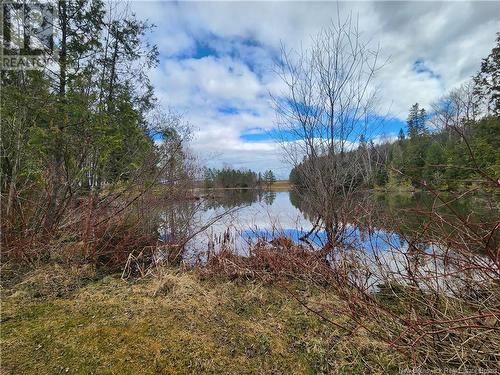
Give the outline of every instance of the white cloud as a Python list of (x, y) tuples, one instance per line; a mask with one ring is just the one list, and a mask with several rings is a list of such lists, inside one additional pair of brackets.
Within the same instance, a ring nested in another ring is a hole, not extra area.
[[(227, 162), (237, 167), (245, 167), (257, 169), (281, 168), (281, 177), (286, 177), (287, 168), (282, 165), (279, 146), (271, 141), (251, 142), (242, 140), (241, 134), (255, 133), (255, 129), (269, 129), (273, 127), (274, 116), (268, 92), (279, 93), (283, 85), (272, 72), (273, 62), (281, 43), (294, 48), (307, 48), (313, 35), (336, 18), (337, 12), (343, 17), (348, 14), (358, 17), (363, 36), (381, 47), (381, 60), (390, 59), (376, 80), (380, 90), (380, 113), (405, 120), (410, 104), (418, 102), (425, 107), (454, 87), (465, 81), (479, 69), (481, 58), (485, 57), (494, 45), (495, 33), (499, 28), (497, 2), (363, 2), (359, 3), (299, 2), (140, 2), (131, 3), (139, 17), (150, 19), (157, 27), (152, 37), (159, 47), (162, 64), (150, 74), (162, 106), (172, 106), (183, 113), (196, 129), (192, 147), (199, 155), (218, 155), (214, 160), (206, 160), (213, 165)], [(417, 72), (413, 66), (420, 59), (431, 72)]]

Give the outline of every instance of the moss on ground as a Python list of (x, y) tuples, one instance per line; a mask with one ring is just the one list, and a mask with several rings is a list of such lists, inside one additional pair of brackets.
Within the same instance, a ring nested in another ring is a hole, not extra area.
[[(294, 283), (283, 285), (263, 285), (256, 282), (239, 283), (220, 280), (202, 281), (192, 272), (164, 271), (162, 276), (140, 281), (127, 282), (114, 275), (96, 280), (89, 271), (69, 271), (62, 268), (45, 268), (28, 275), (20, 282), (3, 290), (1, 321), (2, 374), (185, 374), (189, 373), (238, 374), (290, 374), (343, 373), (347, 374), (396, 373), (398, 369), (395, 357), (380, 344), (370, 340), (362, 334), (342, 338), (337, 329), (309, 312), (289, 294), (288, 290), (295, 290), (298, 296), (312, 306), (338, 303), (328, 291), (316, 289)], [(336, 316), (328, 317), (339, 322), (346, 318)]]

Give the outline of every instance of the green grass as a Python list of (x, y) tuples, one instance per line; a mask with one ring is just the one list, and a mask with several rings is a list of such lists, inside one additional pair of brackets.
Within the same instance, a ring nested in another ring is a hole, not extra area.
[[(356, 374), (397, 372), (395, 360), (383, 346), (369, 339), (361, 333), (355, 337), (340, 337), (337, 329), (308, 312), (288, 294), (283, 285), (264, 285), (254, 282), (237, 283), (222, 280), (202, 281), (192, 272), (164, 271), (163, 276), (135, 282), (121, 281), (118, 276), (110, 276), (97, 280), (91, 277), (92, 271), (48, 267), (26, 275), (22, 281), (3, 290), (1, 322), (2, 374), (182, 374), (187, 373), (240, 374), (302, 374), (335, 373)], [(294, 283), (288, 283), (285, 288), (296, 290), (301, 299), (313, 306), (323, 303), (337, 303), (330, 293)], [(344, 321), (343, 317), (329, 316), (338, 321)]]

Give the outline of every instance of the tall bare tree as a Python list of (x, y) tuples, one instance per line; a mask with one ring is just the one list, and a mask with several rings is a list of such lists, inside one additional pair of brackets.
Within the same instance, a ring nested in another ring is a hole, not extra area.
[(277, 115), (277, 122), (283, 136), (281, 141), (287, 159), (297, 171), (302, 185), (298, 189), (298, 194), (303, 194), (318, 218), (318, 226), (323, 226), (327, 233), (327, 239), (323, 251), (325, 257), (341, 239), (347, 213), (352, 209), (354, 195), (360, 188), (360, 182), (363, 178), (363, 164), (359, 154), (349, 152), (365, 133), (373, 112), (377, 90), (373, 81), (375, 74), (383, 65), (379, 61), (379, 47), (372, 49), (369, 43), (363, 41), (357, 19), (350, 16), (343, 20), (339, 17), (312, 39), (312, 46), (308, 49), (299, 51), (289, 50), (282, 46), (280, 60), (276, 67), (276, 71), (285, 86), (283, 92), (273, 98)]

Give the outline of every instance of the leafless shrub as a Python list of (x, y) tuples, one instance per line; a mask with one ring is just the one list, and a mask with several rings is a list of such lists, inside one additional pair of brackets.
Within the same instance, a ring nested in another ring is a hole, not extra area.
[(239, 279), (253, 279), (257, 278), (266, 282), (295, 279), (305, 280), (317, 283), (325, 282), (332, 276), (329, 265), (315, 252), (294, 244), (288, 237), (278, 237), (269, 242), (259, 241), (251, 248), (249, 256), (241, 256), (236, 254), (229, 248), (224, 249), (211, 257), (206, 265), (198, 269), (203, 278), (227, 278), (232, 280)]
[[(498, 372), (500, 336), (500, 290), (498, 282), (500, 274), (500, 254), (498, 246), (498, 209), (494, 198), (489, 202), (482, 203), (489, 212), (483, 217), (460, 213), (455, 205), (475, 193), (476, 188), (460, 193), (441, 193), (422, 181), (413, 181), (434, 198), (431, 205), (412, 209), (412, 214), (421, 219), (421, 223), (410, 228), (402, 234), (403, 244), (395, 243), (391, 238), (391, 234), (377, 234), (385, 246), (344, 241), (337, 242), (335, 256), (330, 259), (333, 284), (333, 289), (348, 308), (343, 310), (352, 320), (379, 340), (407, 357), (411, 368), (472, 370), (493, 373)], [(348, 220), (354, 224), (376, 234), (382, 223), (389, 229), (398, 227), (397, 219), (389, 215), (380, 218), (380, 213), (365, 203), (357, 211), (358, 215)], [(483, 186), (493, 190), (498, 189), (497, 181), (476, 165), (476, 174), (483, 177)], [(466, 145), (468, 141), (462, 127), (453, 128)], [(472, 161), (475, 157), (468, 147)]]

